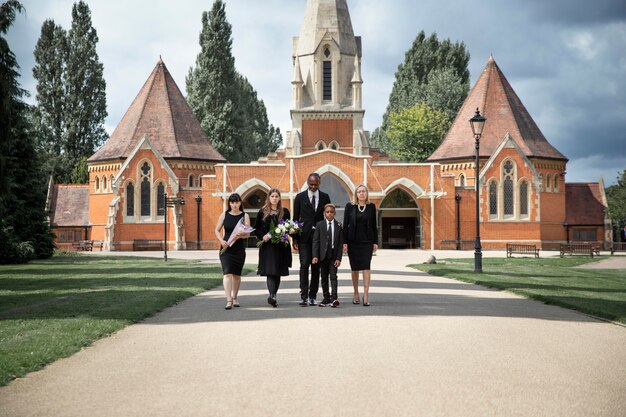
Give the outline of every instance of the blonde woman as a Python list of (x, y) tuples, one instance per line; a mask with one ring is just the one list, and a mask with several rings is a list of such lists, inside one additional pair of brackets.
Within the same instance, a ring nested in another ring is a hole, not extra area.
[[(239, 194), (234, 193), (229, 196), (227, 210), (221, 214), (217, 222), (215, 230), (215, 234), (222, 248), (227, 248), (224, 253), (219, 256), (223, 271), (223, 282), (226, 298), (226, 304), (225, 309), (229, 310), (235, 307), (239, 307), (238, 296), (241, 280), (241, 275), (246, 257), (245, 247), (243, 239), (249, 237), (249, 233), (240, 234), (234, 244), (230, 247), (228, 247), (228, 241), (238, 222), (242, 219), (246, 226), (250, 226), (250, 217), (242, 210), (242, 200)], [(225, 234), (222, 237), (222, 228)]]
[(361, 304), (358, 285), (359, 273), (363, 273), (363, 306), (370, 306), (369, 295), (371, 276), (371, 261), (373, 253), (377, 251), (377, 217), (375, 205), (369, 201), (369, 193), (367, 187), (361, 183), (355, 190), (352, 202), (347, 204), (345, 208), (343, 225), (344, 241), (344, 250), (347, 250), (351, 267), (351, 273), (354, 293), (353, 298), (353, 304)]
[(281, 198), (281, 194), (278, 189), (274, 188), (269, 191), (264, 207), (260, 209), (257, 215), (254, 228), (254, 233), (258, 239), (264, 241), (259, 250), (258, 275), (266, 276), (266, 280), (268, 292), (267, 303), (274, 307), (278, 307), (277, 298), (277, 294), (281, 281), (281, 276), (289, 276), (289, 269), (292, 265), (291, 245), (288, 243), (272, 243), (270, 230), (272, 225), (277, 226), (281, 220), (290, 220), (290, 211), (286, 208), (282, 207)]

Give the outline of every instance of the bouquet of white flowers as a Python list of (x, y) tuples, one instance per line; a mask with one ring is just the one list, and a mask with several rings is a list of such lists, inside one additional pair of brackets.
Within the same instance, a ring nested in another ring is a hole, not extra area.
[[(272, 243), (283, 243), (286, 247), (289, 243), (288, 238), (291, 235), (300, 234), (302, 231), (302, 224), (297, 221), (289, 220), (280, 220), (277, 226), (272, 221), (270, 224), (270, 231), (269, 229), (270, 238), (268, 241)], [(257, 247), (261, 247), (266, 241), (262, 240), (257, 243)]]

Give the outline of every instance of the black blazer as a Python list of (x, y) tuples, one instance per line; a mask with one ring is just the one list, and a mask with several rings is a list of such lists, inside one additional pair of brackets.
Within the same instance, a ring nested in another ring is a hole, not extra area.
[[(317, 257), (320, 262), (325, 260), (327, 249), (327, 237), (328, 233), (327, 228), (327, 220), (325, 219), (316, 224), (313, 236), (312, 253), (312, 257)], [(343, 234), (341, 224), (334, 218), (333, 223), (334, 230), (333, 237), (334, 249), (332, 253), (332, 260), (337, 260), (341, 261), (343, 253)]]
[(294, 201), (294, 213), (293, 220), (298, 221), (303, 224), (301, 235), (294, 235), (297, 242), (301, 241), (307, 243), (312, 242), (313, 232), (315, 224), (324, 219), (323, 213), (324, 211), (324, 206), (330, 202), (330, 198), (328, 194), (318, 190), (319, 194), (319, 201), (317, 205), (317, 210), (315, 210), (308, 197), (308, 190), (306, 190), (297, 194)]
[[(348, 243), (356, 240), (356, 218), (358, 206), (349, 202), (345, 208), (343, 225), (344, 243)], [(377, 233), (378, 233), (377, 229), (376, 208), (373, 203), (368, 203), (365, 208), (365, 212), (367, 216), (367, 222), (366, 235), (368, 239), (372, 244), (378, 244)]]

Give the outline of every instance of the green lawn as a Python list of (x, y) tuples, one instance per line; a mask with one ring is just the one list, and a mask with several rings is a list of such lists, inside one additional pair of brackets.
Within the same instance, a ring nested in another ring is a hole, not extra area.
[(56, 257), (23, 265), (0, 265), (0, 385), (5, 385), (12, 379), (41, 368), (59, 358), (68, 356), (102, 337), (110, 334), (132, 323), (139, 321), (184, 299), (221, 284), (222, 275), (220, 266), (192, 261), (171, 260), (166, 263), (161, 259), (118, 257), (82, 256)]
[[(582, 269), (573, 267), (592, 261), (590, 257), (568, 257), (564, 258), (483, 258), (483, 274), (474, 274), (474, 259), (450, 259), (441, 261), (437, 264), (429, 264), (411, 265), (411, 267), (427, 272), (432, 275), (441, 276), (494, 288), (505, 290), (551, 304), (557, 305), (626, 324), (626, 274), (625, 270), (593, 269)], [(607, 257), (594, 257), (594, 261)]]

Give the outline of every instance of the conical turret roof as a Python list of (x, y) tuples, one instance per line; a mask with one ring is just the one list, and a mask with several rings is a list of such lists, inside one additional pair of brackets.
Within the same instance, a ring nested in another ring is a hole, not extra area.
[(469, 121), (474, 115), (477, 108), (487, 120), (480, 140), (480, 157), (490, 157), (508, 132), (527, 157), (566, 160), (568, 159), (549, 143), (536, 124), (494, 60), (492, 55), (458, 113), (451, 127), (448, 131), (441, 144), (428, 159), (429, 162), (470, 159), (475, 158), (475, 141)]
[(127, 158), (144, 135), (148, 136), (155, 147), (164, 158), (224, 162), (225, 158), (211, 146), (209, 139), (203, 131), (199, 123), (178, 87), (161, 59), (160, 58), (156, 66), (107, 142), (87, 161), (91, 163), (102, 161), (123, 159)]

